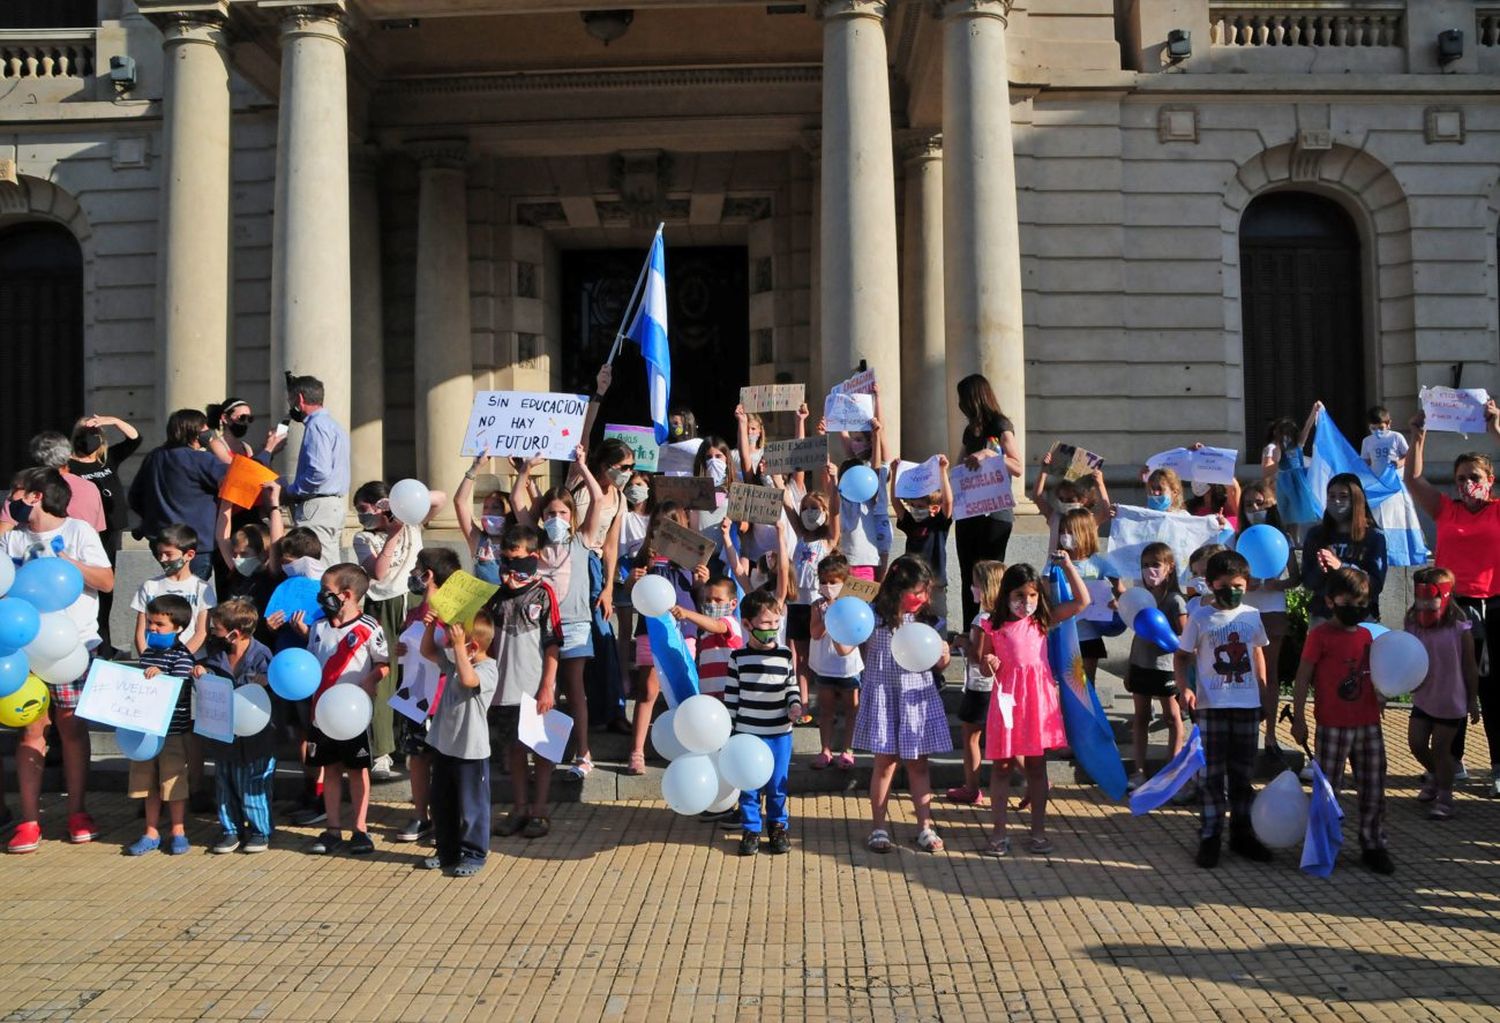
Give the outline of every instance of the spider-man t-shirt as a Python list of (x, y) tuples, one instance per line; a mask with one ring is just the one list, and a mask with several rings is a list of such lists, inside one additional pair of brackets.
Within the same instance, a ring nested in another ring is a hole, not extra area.
[(1348, 630), (1336, 623), (1329, 622), (1312, 629), (1307, 636), (1301, 657), (1302, 662), (1313, 664), (1314, 715), (1317, 725), (1332, 727), (1355, 727), (1376, 724), (1380, 722), (1380, 705), (1370, 677), (1370, 660), (1371, 634), (1363, 628)]
[(1179, 640), (1181, 649), (1194, 651), (1197, 663), (1197, 698), (1199, 707), (1210, 710), (1256, 708), (1261, 707), (1261, 680), (1255, 671), (1254, 648), (1267, 646), (1268, 641), (1259, 612), (1246, 604), (1232, 610), (1223, 610), (1205, 604), (1193, 611)]

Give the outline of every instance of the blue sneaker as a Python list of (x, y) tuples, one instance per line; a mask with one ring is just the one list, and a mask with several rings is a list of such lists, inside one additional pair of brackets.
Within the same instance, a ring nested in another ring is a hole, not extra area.
[(174, 834), (170, 838), (169, 844), (165, 851), (171, 855), (181, 855), (186, 853), (190, 850), (191, 845), (185, 834), (179, 835)]
[(126, 855), (137, 857), (158, 850), (161, 846), (161, 838), (144, 835), (126, 848)]

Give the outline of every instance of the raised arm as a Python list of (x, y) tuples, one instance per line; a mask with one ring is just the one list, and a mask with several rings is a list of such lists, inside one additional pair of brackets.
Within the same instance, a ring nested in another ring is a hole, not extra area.
[(871, 423), (871, 466), (877, 469), (886, 464), (885, 444), (883, 426), (881, 416), (881, 402), (878, 384), (873, 384), (872, 389), (874, 416)]
[(748, 415), (742, 404), (737, 404), (734, 411), (737, 427), (737, 451), (739, 455), (741, 466), (740, 474), (743, 479), (749, 477), (753, 471), (753, 464), (752, 451), (748, 436)]
[(1032, 498), (1035, 503), (1044, 508), (1043, 502), (1046, 492), (1047, 478), (1052, 456), (1050, 449), (1041, 459), (1037, 475), (1032, 488)]
[(1410, 445), (1404, 469), (1404, 478), (1408, 492), (1416, 503), (1431, 517), (1436, 518), (1441, 506), (1441, 492), (1424, 478), (1425, 444), (1425, 413), (1419, 412), (1408, 421), (1411, 429)]
[(606, 362), (599, 369), (596, 376), (596, 392), (589, 402), (582, 428), (581, 436), (586, 439), (591, 435), (602, 404), (602, 399), (607, 392), (612, 382), (612, 365)]
[[(799, 407), (796, 413), (795, 439), (806, 439), (806, 422), (809, 415), (809, 408), (804, 401)], [(805, 491), (806, 487), (805, 471), (799, 469), (792, 474), (791, 479), (795, 481), (798, 488)], [(797, 517), (794, 512), (793, 518)], [(763, 438), (763, 449), (765, 443)]]
[(1059, 551), (1056, 556), (1073, 593), (1072, 599), (1062, 603), (1053, 609), (1052, 617), (1055, 624), (1078, 615), (1091, 604), (1091, 597), (1070, 556), (1067, 551)]
[(224, 564), (232, 567), (234, 563), (232, 540), (232, 520), (233, 506), (227, 501), (221, 498), (218, 502), (218, 507), (215, 525), (215, 546)]
[(535, 526), (537, 517), (529, 487), (532, 472), (544, 462), (545, 458), (537, 457), (525, 462), (519, 467), (511, 495), (512, 510), (517, 522), (522, 525)]
[(589, 507), (581, 527), (581, 536), (592, 537), (597, 533), (597, 525), (602, 512), (604, 493), (602, 488), (587, 465), (587, 448), (581, 444), (575, 449), (575, 469), (586, 487), (590, 497)]
[(1324, 408), (1322, 401), (1315, 401), (1299, 435), (1298, 442), (1298, 449), (1304, 451), (1311, 436), (1319, 414)]
[(950, 464), (946, 455), (938, 454), (941, 481), (940, 488), (941, 499), (940, 497), (941, 513), (945, 516), (951, 517), (954, 503), (949, 472)]
[(1101, 529), (1109, 523), (1112, 517), (1112, 506), (1102, 470), (1097, 468), (1092, 473), (1093, 482), (1098, 494), (1098, 499), (1095, 503), (1092, 512), (1097, 525)]
[(476, 456), (470, 467), (465, 473), (454, 494), (454, 511), (461, 532), (469, 546), (472, 555), (477, 546), (478, 534), (475, 528), (473, 517), (473, 493), (479, 468), (488, 460), (488, 449)]

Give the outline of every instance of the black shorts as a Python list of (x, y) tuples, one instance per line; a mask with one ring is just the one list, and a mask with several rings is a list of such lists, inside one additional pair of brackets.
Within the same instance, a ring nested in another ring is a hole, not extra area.
[(848, 677), (827, 676), (813, 672), (812, 676), (815, 687), (835, 689), (843, 691), (855, 691), (859, 689), (861, 684), (861, 679), (859, 675)]
[(488, 714), (491, 736), (492, 750), (497, 753), (505, 750), (518, 741), (519, 705), (498, 705), (490, 708)]
[(1462, 728), (1467, 719), (1463, 716), (1451, 718), (1439, 717), (1430, 714), (1414, 706), (1410, 709), (1412, 718), (1424, 720), (1443, 727)]
[(1126, 690), (1133, 695), (1164, 698), (1175, 697), (1177, 693), (1174, 672), (1129, 665), (1125, 681)]
[(793, 603), (786, 606), (786, 633), (788, 641), (810, 641), (811, 604), (804, 604)]
[(368, 732), (349, 740), (330, 740), (314, 727), (310, 727), (308, 734), (308, 763), (318, 767), (341, 766), (352, 770), (367, 769), (372, 765), (370, 733)]
[(986, 722), (989, 706), (992, 696), (991, 692), (976, 691), (964, 689), (957, 712), (958, 719), (964, 724), (977, 725), (982, 725)]
[(426, 742), (427, 725), (418, 723), (398, 713), (395, 724), (397, 747), (401, 754), (406, 757), (427, 755), (433, 752)]
[(1080, 639), (1079, 644), (1080, 656), (1085, 658), (1104, 659), (1107, 655), (1106, 647), (1102, 638), (1095, 637), (1088, 639)]

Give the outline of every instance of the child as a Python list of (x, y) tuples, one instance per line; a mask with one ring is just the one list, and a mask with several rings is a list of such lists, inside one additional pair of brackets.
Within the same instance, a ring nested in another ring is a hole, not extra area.
[[(1115, 571), (1113, 565), (1101, 552), (1097, 524), (1092, 512), (1085, 509), (1074, 509), (1065, 513), (1060, 520), (1056, 548), (1068, 552), (1070, 561), (1082, 580), (1109, 579), (1111, 595), (1117, 597), (1124, 590), (1118, 578), (1109, 574)], [(1100, 623), (1079, 619), (1076, 626), (1085, 677), (1091, 686), (1094, 682), (1098, 663), (1107, 654)]]
[(1078, 615), (1090, 605), (1090, 596), (1068, 552), (1061, 548), (1053, 555), (1065, 574), (1074, 598), (1053, 608), (1045, 592), (1045, 582), (1033, 566), (1014, 564), (1005, 571), (997, 600), (983, 621), (978, 657), (983, 672), (995, 679), (986, 724), (986, 754), (993, 762), (991, 774), (992, 834), (984, 852), (997, 858), (1009, 855), (1010, 845), (1005, 823), (1012, 772), (1022, 766), (1027, 778), (1026, 801), (1032, 808), (1031, 834), (1027, 846), (1032, 853), (1045, 854), (1054, 848), (1044, 831), (1048, 791), (1046, 751), (1067, 745), (1057, 688), (1047, 660), (1046, 639), (1052, 624)]
[(693, 476), (710, 478), (715, 492), (715, 508), (711, 510), (695, 510), (691, 512), (692, 527), (707, 537), (717, 539), (727, 508), (729, 483), (739, 478), (734, 470), (735, 460), (733, 452), (728, 441), (716, 435), (710, 435), (703, 440), (694, 457)]
[(1318, 520), (1318, 514), (1307, 476), (1304, 449), (1316, 422), (1316, 407), (1299, 433), (1296, 422), (1289, 418), (1276, 419), (1268, 429), (1262, 454), (1262, 469), (1264, 481), (1272, 485), (1278, 504), (1283, 527), (1300, 543), (1305, 528)]
[(1378, 874), (1392, 874), (1395, 867), (1386, 848), (1385, 813), (1386, 758), (1381, 723), (1382, 703), (1370, 677), (1371, 633), (1359, 626), (1368, 617), (1369, 583), (1363, 572), (1346, 566), (1328, 574), (1324, 591), (1333, 619), (1308, 631), (1295, 681), (1292, 738), (1305, 747), (1308, 737), (1305, 711), (1309, 685), (1315, 687), (1316, 751), (1318, 762), (1335, 792), (1339, 790), (1346, 765), (1352, 760), (1359, 797), (1359, 832), (1363, 863)]
[(1470, 619), (1452, 596), (1456, 580), (1452, 572), (1442, 567), (1427, 567), (1414, 573), (1415, 600), (1405, 619), (1405, 630), (1417, 636), (1428, 653), (1429, 669), (1424, 681), (1413, 693), (1409, 729), (1409, 744), (1414, 757), (1425, 767), (1428, 777), (1416, 798), (1433, 804), (1427, 816), (1438, 821), (1453, 817), (1452, 793), (1456, 763), (1452, 745), (1467, 716), (1471, 724), (1479, 724), (1478, 671)]
[(1032, 494), (1035, 503), (1043, 510), (1049, 525), (1048, 549), (1057, 550), (1059, 530), (1062, 517), (1070, 511), (1081, 509), (1088, 511), (1094, 516), (1097, 529), (1104, 529), (1110, 518), (1110, 499), (1101, 468), (1094, 469), (1089, 478), (1076, 480), (1059, 479), (1051, 495), (1047, 495), (1047, 480), (1052, 464), (1052, 453), (1050, 449), (1042, 458)]
[[(877, 624), (862, 649), (864, 668), (853, 744), (875, 754), (870, 790), (873, 828), (866, 845), (873, 852), (884, 853), (892, 849), (891, 837), (885, 826), (889, 796), (897, 765), (905, 768), (918, 826), (917, 847), (930, 853), (943, 850), (943, 842), (933, 826), (928, 755), (952, 751), (944, 706), (930, 671), (908, 671), (897, 663), (889, 647), (895, 630), (910, 621), (932, 621), (930, 602), (933, 580), (930, 567), (922, 559), (903, 555), (891, 564), (873, 604)], [(945, 669), (950, 656), (946, 644), (934, 669)]]
[[(647, 474), (634, 471), (622, 490), (626, 511), (621, 517), (616, 562), (616, 584), (622, 591), (630, 579), (631, 566), (645, 539), (650, 523), (650, 488)], [(628, 600), (620, 600), (614, 604), (619, 623), (616, 638), (621, 683), (619, 691), (622, 697), (630, 691), (631, 660), (634, 649), (634, 610)], [(622, 717), (605, 723), (608, 730), (630, 734), (632, 728)]]
[(729, 662), (734, 652), (744, 646), (744, 635), (737, 613), (738, 604), (734, 584), (729, 578), (720, 575), (711, 577), (703, 587), (702, 613), (675, 606), (671, 610), (672, 617), (680, 622), (687, 621), (696, 626), (698, 633), (697, 657), (700, 692), (724, 700)]
[[(826, 476), (828, 505), (838, 507), (840, 546), (849, 562), (854, 577), (873, 582), (883, 569), (891, 544), (888, 490), (889, 467), (886, 462), (883, 434), (880, 418), (880, 400), (877, 386), (873, 397), (874, 412), (869, 431), (845, 434), (845, 445), (852, 455), (835, 470), (830, 463)], [(867, 466), (875, 472), (877, 479), (876, 493), (867, 501), (855, 502), (844, 499), (837, 489), (838, 480), (851, 469), (859, 466)], [(821, 422), (819, 432), (824, 432)]]
[(792, 487), (784, 489), (786, 515), (783, 520), (789, 522), (795, 538), (790, 569), (796, 592), (787, 606), (787, 635), (797, 660), (799, 689), (804, 707), (808, 706), (807, 697), (813, 684), (810, 647), (812, 611), (822, 585), (820, 565), (838, 548), (838, 517), (829, 515), (830, 505), (826, 493), (808, 490), (797, 504), (792, 503)]
[(985, 560), (975, 563), (971, 585), (971, 596), (981, 610), (971, 622), (968, 636), (962, 640), (967, 663), (963, 692), (957, 715), (961, 724), (964, 770), (964, 784), (947, 790), (946, 796), (951, 802), (978, 806), (984, 798), (979, 775), (982, 764), (981, 742), (994, 683), (993, 675), (985, 676), (978, 657), (983, 635), (983, 623), (992, 607), (996, 607), (1006, 566), (999, 561)]
[(145, 834), (125, 849), (129, 856), (140, 856), (162, 847), (158, 828), (163, 800), (167, 803), (170, 820), (170, 839), (166, 851), (174, 856), (186, 853), (191, 848), (184, 829), (189, 790), (187, 736), (191, 728), (190, 698), (193, 658), (181, 638), (194, 622), (194, 608), (184, 597), (168, 592), (155, 597), (144, 608), (146, 642), (139, 658), (147, 680), (166, 674), (182, 681), (161, 751), (149, 761), (131, 761), (129, 773), (129, 797), (145, 799)]
[(206, 634), (207, 613), (217, 602), (213, 581), (199, 578), (192, 573), (191, 566), (200, 546), (199, 538), (191, 527), (179, 523), (165, 526), (152, 543), (152, 551), (163, 574), (147, 580), (140, 585), (130, 606), (136, 613), (135, 648), (138, 655), (146, 650), (147, 636), (147, 607), (154, 597), (168, 593), (180, 596), (187, 602), (191, 611), (191, 619), (182, 636), (182, 643), (190, 653), (196, 653)]
[(534, 779), (528, 760), (528, 749), (519, 740), (520, 705), (525, 700), (535, 700), (537, 714), (544, 714), (554, 707), (559, 658), (563, 637), (558, 600), (552, 588), (540, 576), (541, 533), (533, 527), (517, 524), (507, 527), (500, 541), (501, 587), (488, 606), (494, 634), (491, 650), (500, 683), (491, 702), (492, 746), (504, 749), (516, 808), (493, 826), (492, 833), (506, 838), (521, 832), (527, 838), (543, 837), (551, 830), (547, 807), (553, 763), (537, 754)]
[[(810, 632), (810, 669), (818, 700), (818, 720), (822, 749), (810, 766), (821, 771), (832, 763), (842, 770), (853, 769), (852, 739), (859, 702), (859, 688), (863, 664), (859, 649), (836, 643), (826, 630), (827, 609), (837, 600), (850, 571), (848, 563), (842, 554), (834, 552), (821, 559), (817, 566), (817, 600), (811, 607)], [(844, 719), (836, 760), (833, 754), (838, 710), (843, 705)]]
[(1167, 513), (1186, 513), (1183, 498), (1182, 483), (1176, 472), (1169, 468), (1160, 468), (1146, 473), (1144, 477), (1146, 492), (1146, 507), (1150, 510)]
[(756, 590), (746, 595), (742, 612), (750, 633), (745, 646), (731, 652), (723, 699), (732, 717), (734, 733), (756, 735), (764, 740), (774, 756), (772, 776), (759, 790), (741, 792), (739, 804), (743, 832), (738, 852), (744, 857), (758, 853), (762, 828), (762, 797), (769, 822), (768, 850), (775, 855), (789, 851), (787, 800), (787, 780), (792, 748), (792, 723), (801, 718), (802, 708), (796, 686), (795, 658), (791, 650), (779, 643), (783, 607), (771, 592)]
[[(452, 665), (442, 699), (438, 703), (427, 738), (431, 761), (431, 809), (437, 854), (422, 861), (422, 868), (448, 870), (454, 878), (478, 875), (487, 858), (491, 815), (491, 790), (489, 772), (491, 748), (486, 716), (499, 684), (498, 664), (487, 655), (495, 636), (494, 622), (487, 610), (478, 612), (468, 630), (459, 622), (446, 626), (450, 650), (443, 652)], [(435, 635), (438, 620), (430, 611), (426, 616), (421, 655), (436, 662), (440, 653)]]
[[(1158, 699), (1168, 726), (1170, 757), (1175, 757), (1183, 742), (1182, 720), (1176, 699), (1177, 694), (1173, 666), (1173, 655), (1136, 634), (1132, 639), (1125, 685), (1134, 702), (1132, 735), (1135, 770), (1126, 787), (1132, 791), (1146, 781), (1147, 732), (1151, 717), (1151, 700)], [(1175, 556), (1169, 544), (1157, 542), (1146, 545), (1141, 554), (1141, 584), (1155, 599), (1157, 609), (1163, 613), (1174, 632), (1180, 634), (1187, 622), (1187, 603), (1180, 590)]]
[(1376, 405), (1369, 409), (1367, 419), (1369, 432), (1361, 444), (1360, 455), (1376, 475), (1382, 474), (1389, 465), (1403, 466), (1410, 446), (1403, 434), (1392, 430), (1390, 413), (1384, 406)]
[[(315, 722), (318, 699), (332, 686), (340, 684), (360, 685), (373, 700), (379, 684), (389, 673), (389, 652), (380, 622), (361, 611), (370, 577), (355, 563), (339, 563), (328, 569), (322, 576), (318, 602), (325, 616), (310, 627), (296, 618), (291, 626), (308, 637), (307, 649), (316, 656), (322, 668), (322, 680), (310, 703)], [(309, 727), (308, 762), (323, 769), (323, 799), (328, 828), (309, 846), (312, 854), (332, 854), (343, 844), (341, 825), (343, 779), (347, 771), (354, 817), (348, 850), (351, 855), (373, 854), (374, 847), (367, 830), (371, 757), (371, 738), (368, 725), (364, 734), (348, 740), (330, 740), (313, 725)]]
[[(1254, 835), (1249, 817), (1254, 794), (1252, 783), (1265, 677), (1264, 647), (1268, 644), (1258, 611), (1242, 603), (1249, 581), (1249, 567), (1242, 555), (1225, 549), (1208, 559), (1205, 575), (1210, 594), (1188, 617), (1174, 661), (1178, 697), (1185, 715), (1198, 708), (1205, 760), (1199, 847), (1195, 861), (1201, 868), (1216, 868), (1220, 857), (1223, 822), (1228, 808), (1231, 850), (1257, 861), (1268, 861), (1272, 854)], [(1196, 691), (1187, 684), (1188, 670), (1196, 663)]]
[(1322, 521), (1310, 528), (1303, 546), (1301, 568), (1303, 584), (1310, 590), (1309, 611), (1312, 624), (1328, 618), (1328, 604), (1324, 587), (1327, 574), (1345, 565), (1358, 568), (1368, 577), (1370, 588), (1368, 607), (1372, 618), (1378, 618), (1379, 599), (1387, 572), (1387, 547), (1385, 535), (1375, 522), (1359, 477), (1351, 473), (1342, 473), (1331, 477), (1326, 488), (1326, 509)]
[[(316, 533), (304, 525), (291, 528), (273, 547), (276, 573), (271, 576), (272, 592), (283, 578), (321, 578), (327, 567), (323, 562), (321, 542)], [(311, 699), (297, 702), (297, 714), (301, 737), (301, 762), (304, 774), (304, 790), (298, 801), (298, 808), (291, 813), (288, 821), (295, 826), (308, 826), (326, 821), (321, 769), (314, 763), (311, 754)], [(283, 611), (278, 610), (263, 618), (262, 626), (273, 654), (292, 648), (306, 648), (309, 629), (300, 611), (288, 619)], [(257, 605), (263, 616), (266, 607)]]
[[(506, 525), (513, 520), (509, 502), (504, 492), (498, 489), (486, 495), (480, 507), (480, 514), (476, 522), (473, 510), (473, 493), (479, 470), (489, 461), (488, 453), (482, 453), (474, 459), (454, 493), (454, 512), (461, 532), (472, 556), (474, 576), (486, 582), (499, 585), (499, 577), (495, 546)], [(521, 474), (525, 477), (529, 497), (535, 488), (528, 474)]]
[[(273, 833), (272, 805), (277, 729), (274, 723), (254, 735), (237, 737), (230, 744), (209, 743), (215, 762), (218, 813), (224, 835), (210, 850), (217, 855), (241, 850), (250, 854), (266, 851)], [(205, 640), (206, 660), (192, 668), (194, 679), (209, 674), (232, 680), (236, 689), (245, 686), (266, 686), (271, 654), (267, 647), (253, 638), (260, 617), (255, 608), (246, 598), (232, 598), (213, 608), (208, 614), (208, 634)]]
[[(1285, 592), (1300, 585), (1300, 568), (1289, 538), (1287, 566), (1273, 579), (1252, 579), (1244, 602), (1260, 611), (1268, 642), (1266, 653), (1267, 679), (1262, 710), (1264, 734), (1263, 758), (1272, 766), (1279, 766), (1282, 757), (1275, 736), (1276, 720), (1280, 691), (1280, 657), (1283, 641), (1289, 630)], [(1279, 530), (1283, 528), (1274, 486), (1263, 481), (1250, 482), (1242, 491), (1236, 543), (1244, 530), (1259, 525), (1266, 525)]]
[(1185, 594), (1188, 598), (1187, 603), (1187, 612), (1190, 616), (1208, 598), (1209, 590), (1206, 579), (1207, 565), (1214, 555), (1230, 548), (1220, 543), (1208, 543), (1194, 550), (1189, 557), (1189, 570), (1191, 577)]
[[(952, 526), (953, 497), (949, 475), (949, 461), (945, 455), (938, 455), (938, 461), (941, 471), (940, 489), (919, 499), (903, 499), (896, 502), (898, 511), (896, 526), (907, 538), (905, 554), (923, 557), (933, 570), (940, 587), (947, 578), (946, 559), (949, 532)], [(900, 472), (899, 467), (893, 473), (891, 483), (893, 496), (899, 485)]]

